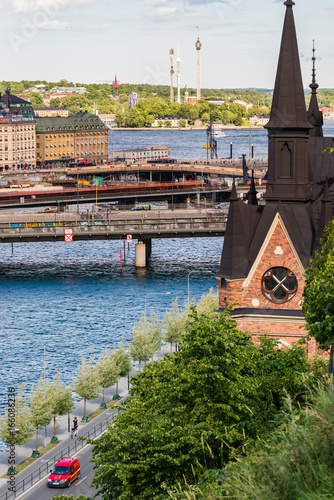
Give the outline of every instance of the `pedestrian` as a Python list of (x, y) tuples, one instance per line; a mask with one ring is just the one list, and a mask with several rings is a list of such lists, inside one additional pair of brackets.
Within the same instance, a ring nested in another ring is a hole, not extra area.
[(72, 438), (77, 437), (78, 435), (78, 420), (76, 416), (73, 421), (72, 428)]

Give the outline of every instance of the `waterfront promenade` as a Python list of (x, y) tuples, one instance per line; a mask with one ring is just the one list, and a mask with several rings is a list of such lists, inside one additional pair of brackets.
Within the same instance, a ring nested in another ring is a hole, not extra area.
[[(31, 483), (30, 476), (34, 474), (35, 478), (34, 485), (39, 481), (38, 469), (48, 462), (53, 463), (60, 459), (59, 454), (64, 450), (63, 456), (67, 456), (66, 450), (75, 442), (70, 436), (68, 430), (68, 415), (57, 418), (58, 433), (57, 433), (60, 443), (53, 448), (16, 475), (15, 483), (18, 485), (23, 481), (27, 484), (26, 491)], [(117, 414), (118, 410), (108, 408), (88, 423), (80, 423), (81, 419), (84, 413), (83, 408), (83, 399), (76, 404), (70, 418), (71, 425), (74, 417), (77, 416), (79, 421), (79, 436), (86, 434), (91, 430), (95, 428), (109, 416), (112, 421), (113, 415)], [(8, 500), (15, 497), (12, 495), (8, 496), (8, 488), (6, 474), (9, 466), (8, 462), (9, 454), (7, 450), (0, 454), (0, 500)], [(24, 446), (16, 447), (15, 451), (16, 465), (31, 457), (32, 452), (36, 446), (36, 440), (34, 436), (30, 443)], [(86, 414), (88, 415), (97, 410), (102, 402), (102, 393), (97, 400), (87, 401)], [(128, 395), (128, 376), (119, 380), (119, 395), (123, 398)], [(171, 351), (167, 345), (155, 353), (154, 358), (155, 361), (162, 358), (167, 353)], [(38, 448), (40, 450), (45, 446), (45, 430), (39, 431)], [(116, 391), (116, 386), (108, 388), (105, 392), (105, 401), (111, 400)], [(48, 445), (53, 434), (53, 421), (46, 428), (46, 442)], [(130, 377), (138, 374), (138, 363), (136, 363), (133, 369), (130, 373)], [(22, 492), (20, 488), (16, 498), (20, 498)], [(46, 479), (49, 472), (40, 475)], [(58, 495), (58, 490), (55, 490), (54, 496)], [(88, 471), (82, 471), (83, 475)]]

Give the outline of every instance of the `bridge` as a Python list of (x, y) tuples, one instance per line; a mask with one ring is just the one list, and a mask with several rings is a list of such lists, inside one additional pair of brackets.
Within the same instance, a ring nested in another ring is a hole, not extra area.
[(70, 241), (95, 240), (107, 239), (126, 241), (129, 234), (133, 240), (138, 240), (136, 247), (136, 267), (145, 267), (151, 252), (152, 239), (157, 238), (219, 237), (224, 236), (226, 227), (227, 216), (226, 212), (214, 210), (185, 208), (174, 210), (156, 210), (136, 212), (131, 211), (113, 212), (109, 210), (87, 212), (82, 214), (71, 212), (44, 214), (21, 213), (17, 214), (0, 214), (0, 242), (5, 243), (58, 241), (65, 241), (65, 234)]

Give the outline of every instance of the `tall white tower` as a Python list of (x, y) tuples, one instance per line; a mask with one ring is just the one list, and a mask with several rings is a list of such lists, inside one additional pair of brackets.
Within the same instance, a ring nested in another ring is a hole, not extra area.
[(196, 42), (195, 45), (197, 53), (197, 101), (199, 101), (201, 97), (200, 84), (200, 52), (202, 45), (199, 39), (199, 29), (197, 26), (198, 33), (198, 37)]
[(181, 102), (180, 93), (180, 76), (181, 78), (180, 68), (181, 60), (179, 56), (178, 55), (177, 62), (177, 102), (179, 103)]
[(172, 49), (170, 49), (170, 62), (171, 66), (170, 71), (171, 78), (170, 89), (170, 102), (173, 103), (174, 101), (174, 90), (173, 86), (174, 72), (173, 64), (174, 56), (174, 50)]

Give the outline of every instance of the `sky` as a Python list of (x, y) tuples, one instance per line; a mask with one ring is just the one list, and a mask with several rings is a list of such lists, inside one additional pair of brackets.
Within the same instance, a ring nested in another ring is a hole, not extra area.
[[(57, 81), (64, 79), (78, 83), (111, 82), (116, 74), (120, 83), (143, 83), (169, 85), (170, 79), (169, 52), (172, 47), (181, 60), (181, 86), (196, 87), (196, 53), (195, 44), (198, 32), (202, 44), (201, 55), (201, 88), (273, 88), (285, 9), (282, 0), (0, 0), (2, 18), (0, 38), (2, 49), (1, 80), (38, 80)], [(295, 0), (294, 13), (305, 88), (310, 84), (311, 75), (312, 40), (315, 38), (317, 62), (317, 80), (321, 88), (334, 88), (334, 0)]]

